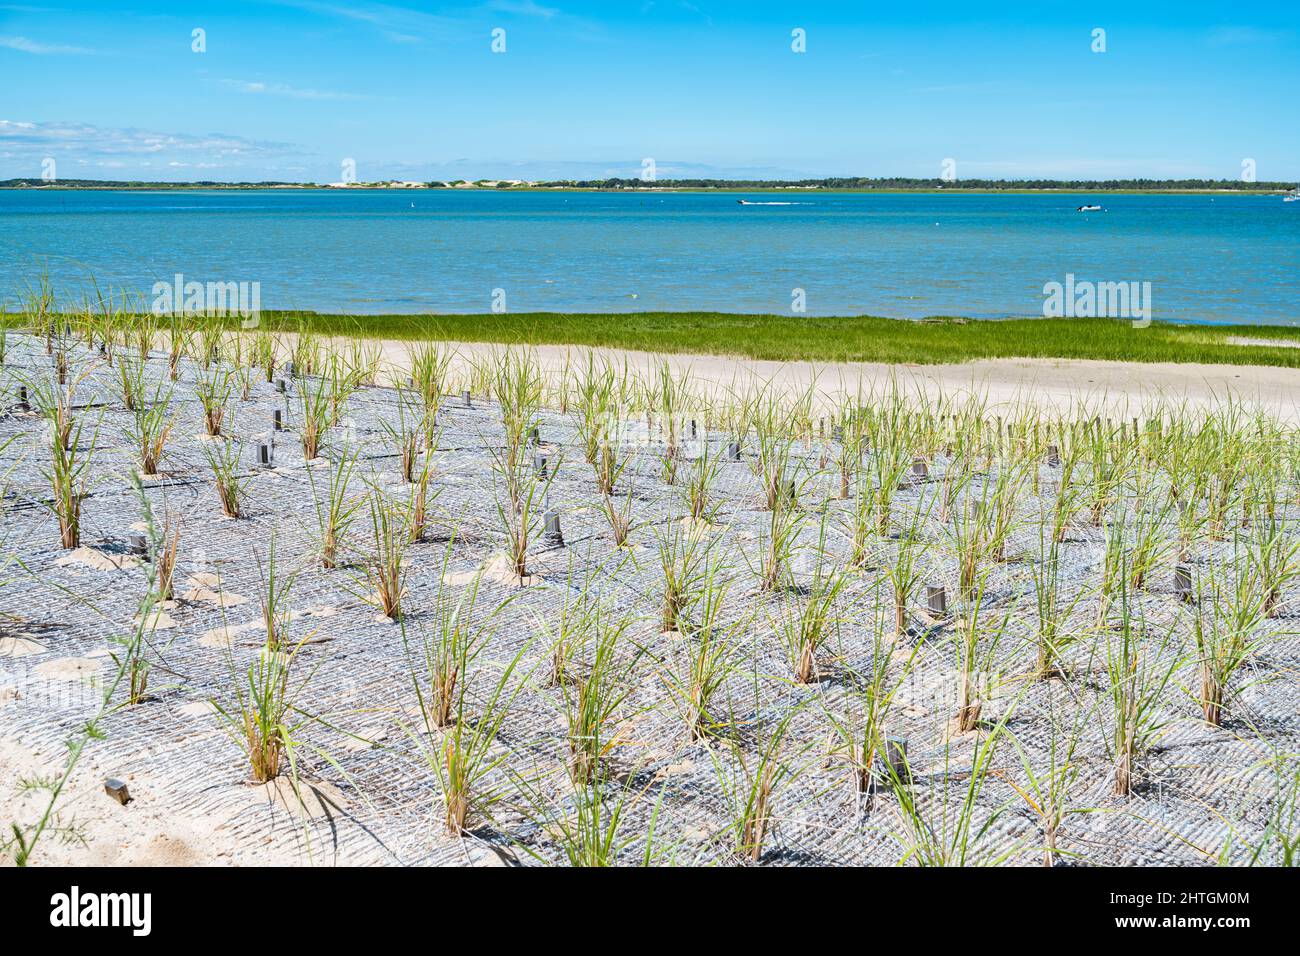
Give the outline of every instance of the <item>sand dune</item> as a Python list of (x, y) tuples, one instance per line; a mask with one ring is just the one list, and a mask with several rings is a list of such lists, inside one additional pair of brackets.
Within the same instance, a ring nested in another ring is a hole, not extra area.
[[(749, 381), (770, 381), (802, 389), (814, 384), (827, 396), (883, 387), (891, 381), (919, 393), (978, 393), (997, 406), (1028, 402), (1063, 411), (1084, 402), (1099, 413), (1106, 411), (1117, 416), (1140, 412), (1145, 404), (1160, 400), (1203, 410), (1231, 395), (1289, 422), (1300, 421), (1300, 369), (1280, 367), (1166, 363), (1135, 363), (1087, 360), (1002, 359), (935, 365), (759, 361), (725, 356), (671, 355), (599, 348), (596, 352), (639, 369), (665, 359), (675, 371), (689, 369), (698, 384), (727, 389)], [(575, 358), (587, 350), (578, 347), (540, 346), (533, 348), (542, 366), (556, 373), (564, 368), (566, 353)], [(400, 370), (408, 367), (411, 342), (382, 340), (384, 360)], [(502, 346), (480, 343), (452, 343), (463, 357), (480, 357)]]

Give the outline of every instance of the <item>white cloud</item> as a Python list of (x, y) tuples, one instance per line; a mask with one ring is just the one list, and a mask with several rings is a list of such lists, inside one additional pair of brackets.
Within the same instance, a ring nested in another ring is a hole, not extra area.
[(550, 19), (561, 13), (557, 8), (545, 7), (532, 0), (493, 0), (486, 6), (493, 11), (522, 16), (530, 16), (545, 19)]
[(1222, 26), (1211, 30), (1208, 35), (1209, 44), (1218, 46), (1269, 44), (1288, 41), (1295, 36), (1293, 31), (1285, 29), (1267, 29), (1250, 26)]
[(0, 46), (18, 51), (36, 55), (83, 55), (92, 54), (96, 51), (76, 46), (60, 44), (52, 44), (36, 41), (22, 36), (0, 35)]
[(443, 39), (467, 40), (484, 28), (485, 18), (506, 17), (526, 17), (560, 25), (573, 36), (585, 39), (604, 36), (599, 24), (586, 18), (570, 15), (555, 7), (548, 6), (535, 0), (486, 0), (477, 4), (449, 7), (436, 14), (393, 4), (360, 0), (267, 0), (273, 3), (301, 10), (325, 17), (350, 20), (366, 24), (376, 29), (388, 40), (398, 43), (413, 43)]
[(342, 3), (323, 0), (270, 0), (275, 3), (323, 16), (362, 22), (374, 27), (393, 42), (411, 42), (446, 34), (461, 27), (460, 23), (453, 18), (426, 13), (384, 3)]
[(277, 96), (305, 100), (360, 100), (366, 97), (355, 94), (294, 87), (285, 83), (231, 79), (220, 79), (220, 84), (242, 93)]
[(291, 144), (256, 141), (228, 134), (166, 133), (140, 129), (99, 127), (82, 123), (39, 123), (0, 119), (0, 148), (15, 156), (33, 156), (75, 154), (90, 156), (137, 156), (179, 154), (204, 154), (208, 157), (270, 155), (296, 149)]

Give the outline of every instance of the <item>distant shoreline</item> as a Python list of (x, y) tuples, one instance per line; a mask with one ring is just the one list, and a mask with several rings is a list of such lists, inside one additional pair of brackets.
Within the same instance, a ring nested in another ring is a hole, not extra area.
[[(381, 192), (506, 193), (544, 193), (667, 194), (698, 194), (767, 193), (788, 195), (792, 190), (780, 188), (667, 188), (632, 190), (579, 187), (522, 187), (503, 189), (484, 187), (379, 187), (335, 188), (319, 185), (279, 187), (233, 185), (229, 186), (185, 185), (172, 186), (53, 186), (31, 187), (0, 186), (0, 190), (15, 192), (144, 192), (185, 191), (238, 192), (313, 191), (344, 194), (363, 192)], [(806, 192), (817, 195), (1049, 195), (1072, 194), (1115, 195), (1220, 195), (1274, 197), (1285, 195), (1290, 191), (1284, 188), (1264, 190), (1193, 189), (1185, 190), (1163, 189), (972, 189), (819, 189)]]
[(181, 191), (314, 191), (346, 194), (360, 192), (437, 192), (542, 193), (562, 192), (655, 194), (674, 193), (697, 194), (769, 194), (794, 195), (841, 194), (965, 194), (969, 195), (1080, 194), (1107, 195), (1242, 195), (1277, 196), (1296, 191), (1296, 184), (1272, 181), (1246, 185), (1228, 181), (1182, 186), (1178, 181), (1134, 181), (1132, 186), (1123, 181), (1045, 183), (1041, 185), (1023, 185), (1013, 181), (977, 181), (942, 184), (919, 180), (915, 186), (893, 182), (875, 186), (775, 183), (767, 185), (747, 183), (692, 184), (669, 181), (644, 185), (622, 181), (595, 183), (538, 182), (532, 183), (490, 181), (443, 183), (380, 182), (357, 184), (289, 183), (266, 182), (262, 183), (69, 181), (48, 183), (36, 180), (0, 180), (0, 191), (133, 191), (144, 192)]

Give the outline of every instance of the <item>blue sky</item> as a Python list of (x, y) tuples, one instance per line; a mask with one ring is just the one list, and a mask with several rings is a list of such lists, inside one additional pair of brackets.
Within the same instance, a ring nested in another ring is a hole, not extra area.
[[(944, 159), (955, 159), (958, 178), (1007, 177), (1107, 178), (1136, 176), (1238, 178), (1243, 160), (1253, 158), (1259, 179), (1300, 179), (1300, 30), (1292, 3), (1135, 3), (915, 4), (524, 0), (423, 4), (358, 0), (227, 0), (212, 2), (0, 1), (0, 178), (40, 175), (44, 158), (54, 158), (59, 178), (111, 178), (336, 181), (344, 158), (354, 158), (359, 179), (558, 178), (638, 175), (644, 157), (654, 158), (658, 175), (741, 177), (852, 175), (938, 176)], [(791, 30), (806, 30), (806, 53), (792, 52)], [(505, 53), (491, 52), (493, 29), (505, 30)], [(1094, 28), (1105, 29), (1105, 53), (1092, 52)], [(206, 53), (191, 50), (195, 28), (205, 31)]]

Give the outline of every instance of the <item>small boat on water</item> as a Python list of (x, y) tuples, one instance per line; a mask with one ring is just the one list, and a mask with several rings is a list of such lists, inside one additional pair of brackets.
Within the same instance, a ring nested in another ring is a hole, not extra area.
[(1077, 206), (1077, 212), (1082, 212), (1103, 211), (1103, 207), (1101, 205), (1091, 204)]
[(1290, 193), (1283, 196), (1283, 202), (1293, 202), (1300, 201), (1300, 189), (1290, 191)]

